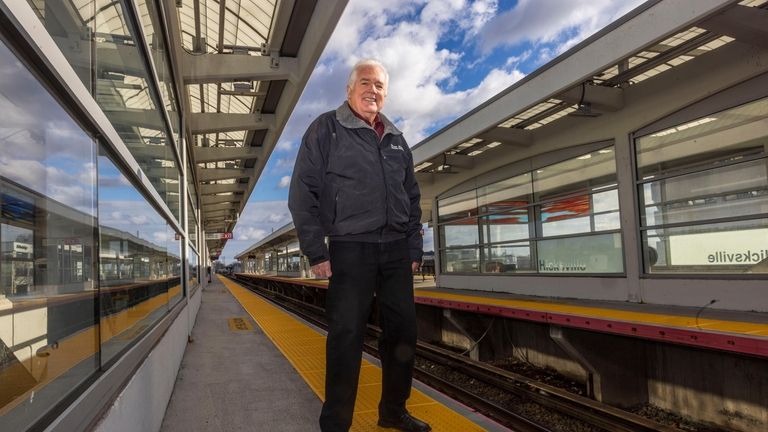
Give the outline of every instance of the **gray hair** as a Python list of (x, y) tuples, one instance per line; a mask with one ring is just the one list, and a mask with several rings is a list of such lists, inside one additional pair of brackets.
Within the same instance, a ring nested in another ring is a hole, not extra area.
[(354, 65), (351, 71), (348, 81), (347, 87), (349, 88), (353, 87), (354, 84), (357, 77), (357, 71), (364, 67), (379, 67), (384, 74), (385, 78), (385, 86), (388, 86), (389, 75), (386, 69), (382, 63), (374, 59), (368, 58), (359, 61)]

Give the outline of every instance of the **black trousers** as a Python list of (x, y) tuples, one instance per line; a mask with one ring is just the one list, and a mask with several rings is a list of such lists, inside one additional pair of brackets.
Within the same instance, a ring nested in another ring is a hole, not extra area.
[(405, 403), (410, 394), (416, 339), (416, 320), (413, 293), (413, 279), (407, 241), (403, 239), (384, 243), (375, 243), (332, 241), (329, 248), (332, 274), (326, 299), (326, 313), (329, 325), (326, 349), (326, 362), (325, 401), (320, 418), (320, 427), (323, 432), (347, 432), (351, 426), (358, 384), (364, 336), (374, 294), (378, 303), (380, 324), (382, 329), (379, 345), (382, 367), (382, 392), (378, 415), (389, 418), (396, 418), (405, 412)]

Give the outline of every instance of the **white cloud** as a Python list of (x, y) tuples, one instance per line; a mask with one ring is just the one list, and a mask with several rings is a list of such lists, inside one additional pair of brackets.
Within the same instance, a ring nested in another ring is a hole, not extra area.
[(276, 146), (276, 151), (288, 152), (293, 151), (295, 147), (293, 142), (288, 140), (280, 140)]
[(280, 180), (278, 184), (278, 187), (281, 188), (286, 188), (290, 186), (291, 178), (291, 176), (283, 176)]
[(288, 209), (287, 200), (281, 201), (271, 201), (249, 202), (242, 213), (234, 230), (234, 239), (228, 241), (222, 254), (230, 261), (237, 254), (243, 251), (248, 247), (264, 238), (274, 231), (282, 227), (291, 221), (290, 213)]
[(273, 170), (276, 173), (288, 172), (292, 171), (295, 163), (295, 155), (294, 157), (278, 158), (274, 165)]
[[(383, 6), (379, 2), (371, 0), (359, 0), (348, 5), (284, 133), (284, 140), (297, 141), (314, 118), (321, 113), (337, 107), (346, 98), (345, 87), (350, 68), (359, 59), (369, 57), (380, 59), (387, 67), (390, 74), (390, 89), (384, 111), (403, 131), (408, 142), (412, 145), (426, 137), (429, 131), (452, 120), (475, 107), (524, 76), (513, 64), (502, 65), (494, 69), (475, 87), (458, 91), (450, 90), (458, 80), (456, 73), (462, 62), (468, 61), (464, 48), (448, 49), (440, 45), (446, 40), (464, 36), (466, 45), (471, 45), (475, 34), (481, 31), (498, 10), (498, 0), (455, 0), (424, 2), (392, 1)], [(274, 172), (286, 171), (293, 166), (293, 159), (281, 157), (274, 165)]]
[(561, 53), (640, 4), (644, 0), (629, 0), (625, 1), (609, 0), (571, 0), (565, 8), (561, 0), (520, 0), (515, 7), (492, 18), (479, 33), (481, 51), (487, 53), (499, 45), (514, 46), (526, 42), (537, 44), (558, 43), (554, 50), (557, 54)]

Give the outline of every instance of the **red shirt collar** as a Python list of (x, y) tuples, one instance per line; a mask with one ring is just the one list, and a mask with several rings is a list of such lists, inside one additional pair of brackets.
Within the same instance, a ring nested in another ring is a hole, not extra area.
[(363, 121), (374, 129), (381, 140), (384, 133), (384, 125), (380, 118), (379, 114), (377, 113), (372, 123), (368, 122), (368, 120), (354, 110), (349, 103), (347, 104), (354, 115)]

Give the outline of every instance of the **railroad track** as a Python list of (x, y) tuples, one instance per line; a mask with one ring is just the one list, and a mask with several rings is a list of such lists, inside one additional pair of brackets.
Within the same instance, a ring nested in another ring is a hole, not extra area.
[[(431, 363), (439, 365), (521, 399), (533, 402), (561, 415), (578, 420), (599, 429), (612, 432), (680, 432), (680, 430), (567, 391), (466, 357), (448, 350), (418, 341), (417, 348), (417, 357)], [(521, 432), (546, 432), (554, 430), (538, 422), (524, 417), (487, 398), (422, 368), (416, 368), (414, 372), (417, 379), (479, 411), (510, 429)], [(316, 326), (325, 329), (324, 309), (242, 279), (236, 279), (238, 283), (265, 297)], [(368, 333), (371, 339), (364, 344), (366, 352), (379, 357), (375, 341), (381, 330), (377, 327), (369, 324)]]

